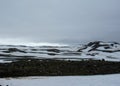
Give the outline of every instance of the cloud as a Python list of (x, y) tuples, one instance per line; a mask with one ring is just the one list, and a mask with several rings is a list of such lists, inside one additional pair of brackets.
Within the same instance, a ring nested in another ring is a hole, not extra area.
[(118, 38), (120, 30), (120, 10), (119, 5), (120, 1), (118, 0), (73, 0), (43, 0), (19, 0), (21, 1), (13, 0), (1, 0), (0, 3), (0, 12), (1, 10), (0, 19), (0, 37), (3, 38), (12, 38), (16, 37), (18, 39), (24, 38), (26, 40), (40, 41), (49, 42), (68, 42), (68, 43), (85, 41), (94, 40), (112, 40), (119, 41), (120, 43), (120, 39)]

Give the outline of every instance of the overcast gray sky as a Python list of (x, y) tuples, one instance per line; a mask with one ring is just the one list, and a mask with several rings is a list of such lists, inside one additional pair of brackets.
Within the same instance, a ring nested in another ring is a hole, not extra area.
[(97, 40), (112, 41), (116, 41), (120, 42), (120, 0), (0, 0), (0, 39), (21, 39), (39, 42), (51, 42), (72, 43), (76, 43), (80, 42)]

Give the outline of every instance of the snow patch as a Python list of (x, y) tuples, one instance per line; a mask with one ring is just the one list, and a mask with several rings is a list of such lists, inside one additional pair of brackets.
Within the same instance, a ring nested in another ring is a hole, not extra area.
[(120, 84), (120, 74), (117, 74), (113, 75), (104, 75), (88, 76), (72, 76), (56, 77), (31, 77), (15, 78), (1, 78), (0, 81), (0, 85), (4, 86), (8, 85), (9, 86), (119, 86)]

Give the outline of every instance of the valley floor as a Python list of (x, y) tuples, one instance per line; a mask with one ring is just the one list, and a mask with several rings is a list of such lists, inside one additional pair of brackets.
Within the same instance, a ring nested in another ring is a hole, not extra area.
[(120, 86), (120, 74), (114, 74), (112, 75), (103, 75), (87, 76), (70, 76), (54, 77), (30, 77), (14, 78), (0, 78), (0, 85), (3, 86), (8, 86), (6, 85), (11, 86)]

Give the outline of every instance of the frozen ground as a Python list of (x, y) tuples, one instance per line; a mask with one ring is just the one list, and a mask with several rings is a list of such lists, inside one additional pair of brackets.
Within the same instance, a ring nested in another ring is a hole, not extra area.
[(120, 74), (116, 74), (114, 75), (104, 75), (88, 76), (72, 76), (56, 77), (32, 77), (16, 78), (4, 78), (0, 79), (0, 85), (4, 86), (8, 85), (9, 86), (120, 86)]

